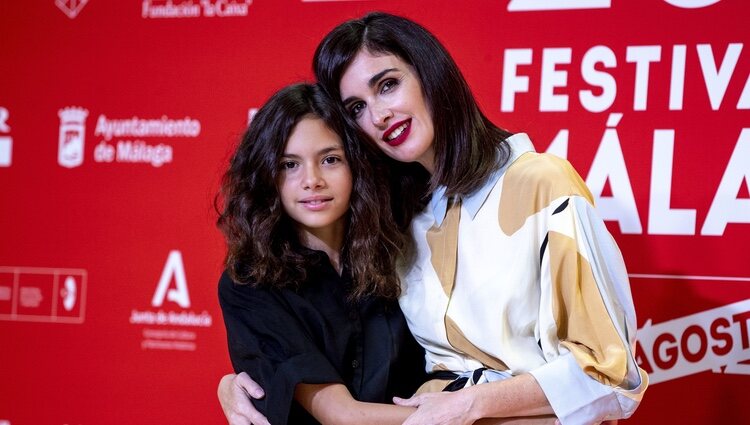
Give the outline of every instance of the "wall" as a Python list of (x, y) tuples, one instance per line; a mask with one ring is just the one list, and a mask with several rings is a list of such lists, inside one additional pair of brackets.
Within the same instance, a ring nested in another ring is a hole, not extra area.
[(750, 54), (745, 47), (750, 6), (739, 0), (396, 1), (204, 0), (166, 1), (40, 0), (0, 2), (0, 335), (0, 424), (222, 423), (214, 392), (219, 376), (230, 370), (216, 288), (224, 250), (211, 203), (227, 158), (253, 111), (275, 90), (293, 81), (312, 78), (310, 62), (316, 44), (335, 24), (377, 8), (411, 17), (433, 31), (454, 55), (489, 118), (510, 130), (529, 132), (538, 149), (567, 157), (588, 183), (627, 262), (637, 309), (639, 329), (638, 362), (651, 374), (651, 386), (638, 412), (628, 423), (678, 422), (725, 423), (741, 421), (750, 355), (750, 259), (746, 251), (750, 235)]

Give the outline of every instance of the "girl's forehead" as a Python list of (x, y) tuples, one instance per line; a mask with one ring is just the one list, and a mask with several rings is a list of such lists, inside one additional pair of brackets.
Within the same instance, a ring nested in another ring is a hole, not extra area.
[(285, 151), (302, 149), (307, 150), (311, 148), (339, 149), (343, 149), (343, 143), (342, 139), (337, 132), (333, 129), (321, 118), (314, 115), (307, 115), (294, 125), (290, 134), (285, 143)]

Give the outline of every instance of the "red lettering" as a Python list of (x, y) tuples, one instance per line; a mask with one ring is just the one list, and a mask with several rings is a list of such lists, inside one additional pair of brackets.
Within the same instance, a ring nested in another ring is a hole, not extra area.
[(639, 341), (636, 341), (635, 359), (640, 368), (641, 368), (647, 373), (653, 373), (653, 369), (647, 357), (644, 352), (642, 347)]
[(748, 327), (747, 323), (750, 318), (750, 311), (742, 313), (739, 313), (732, 316), (732, 320), (736, 323), (740, 323), (741, 333), (742, 348), (746, 349), (750, 348), (750, 343), (748, 340)]
[(718, 344), (712, 346), (713, 353), (718, 356), (723, 356), (729, 353), (733, 347), (733, 343), (731, 334), (727, 332), (719, 332), (719, 328), (729, 328), (732, 324), (725, 318), (720, 318), (711, 323), (710, 332), (712, 338), (717, 341), (724, 341), (725, 343), (723, 347)]
[(653, 353), (654, 363), (661, 369), (671, 369), (677, 361), (678, 354), (679, 352), (676, 346), (674, 345), (665, 349), (664, 352), (667, 357), (666, 359), (662, 359), (659, 352), (661, 346), (664, 342), (668, 342), (672, 344), (676, 344), (676, 340), (674, 336), (668, 333), (665, 333), (658, 336), (655, 340), (653, 348)]
[[(700, 361), (705, 356), (707, 349), (707, 336), (703, 328), (697, 325), (691, 325), (684, 332), (681, 339), (681, 349), (686, 360), (693, 363)], [(698, 336), (700, 340), (699, 348), (695, 353), (691, 352), (688, 345), (688, 341), (693, 334)]]
[(639, 366), (648, 373), (654, 373), (654, 366), (659, 369), (668, 370), (675, 366), (681, 358), (690, 363), (697, 363), (704, 359), (709, 353), (709, 347), (712, 355), (723, 356), (730, 354), (734, 347), (734, 335), (731, 329), (738, 322), (741, 332), (743, 350), (750, 348), (750, 310), (729, 317), (718, 317), (705, 327), (697, 324), (688, 326), (678, 336), (668, 332), (657, 335), (654, 341), (652, 349), (652, 356), (650, 360), (640, 343), (636, 340), (635, 353), (635, 359)]

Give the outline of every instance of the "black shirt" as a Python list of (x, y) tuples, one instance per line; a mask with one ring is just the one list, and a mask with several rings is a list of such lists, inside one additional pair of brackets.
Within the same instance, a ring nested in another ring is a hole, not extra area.
[(425, 379), (424, 352), (409, 332), (397, 302), (371, 298), (355, 303), (347, 301), (347, 293), (351, 280), (347, 271), (340, 277), (323, 252), (312, 252), (306, 280), (298, 290), (235, 284), (225, 271), (219, 282), (219, 297), (227, 331), (230, 358), (236, 372), (245, 371), (265, 390), (266, 396), (260, 400), (253, 400), (254, 405), (274, 425), (287, 424), (315, 424), (319, 423), (292, 399), (296, 384), (343, 383), (356, 400), (372, 402), (390, 402), (393, 396), (409, 397)]

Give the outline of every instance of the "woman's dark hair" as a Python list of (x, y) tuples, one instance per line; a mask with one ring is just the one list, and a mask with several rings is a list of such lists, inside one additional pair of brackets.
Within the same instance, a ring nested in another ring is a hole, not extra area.
[(395, 269), (396, 261), (405, 245), (405, 238), (398, 229), (390, 211), (382, 206), (391, 203), (388, 188), (384, 178), (383, 164), (376, 160), (374, 149), (368, 144), (357, 139), (358, 133), (346, 125), (341, 115), (336, 112), (335, 105), (317, 85), (300, 83), (286, 87), (275, 94), (259, 109), (237, 147), (223, 178), (221, 190), (216, 199), (216, 207), (220, 215), (216, 223), (225, 236), (228, 248), (225, 264), (229, 274), (235, 282), (269, 285), (275, 287), (297, 286), (306, 280), (306, 266), (320, 256), (301, 246), (296, 225), (283, 209), (277, 184), (280, 171), (279, 165), (288, 139), (297, 123), (305, 118), (319, 118), (342, 139), (345, 153), (352, 175), (352, 190), (341, 259), (351, 272), (354, 282), (349, 295), (355, 300), (367, 295), (395, 298), (399, 293), (399, 282)]
[(364, 49), (373, 54), (393, 54), (414, 67), (419, 78), (426, 101), (431, 111), (435, 132), (434, 147), (436, 159), (435, 168), (430, 181), (431, 190), (440, 184), (447, 187), (447, 196), (469, 194), (481, 187), (493, 172), (508, 160), (510, 149), (504, 140), (512, 134), (496, 126), (483, 115), (459, 69), (447, 51), (435, 37), (420, 25), (408, 19), (376, 11), (358, 19), (348, 21), (336, 27), (318, 45), (313, 62), (313, 67), (319, 83), (333, 99), (341, 100), (339, 85), (343, 74), (359, 51)]

